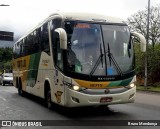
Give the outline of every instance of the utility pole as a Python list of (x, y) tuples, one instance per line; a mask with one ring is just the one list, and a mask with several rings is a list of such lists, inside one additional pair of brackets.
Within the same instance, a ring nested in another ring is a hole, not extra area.
[(149, 28), (150, 14), (150, 0), (148, 0), (148, 9), (147, 22), (147, 37), (146, 38), (147, 42), (146, 47), (145, 60), (145, 81), (144, 85), (147, 90), (148, 86), (148, 51), (149, 37)]

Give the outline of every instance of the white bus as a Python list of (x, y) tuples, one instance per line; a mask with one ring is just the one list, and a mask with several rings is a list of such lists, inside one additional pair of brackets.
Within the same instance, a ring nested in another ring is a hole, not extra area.
[(134, 102), (135, 99), (136, 89), (135, 61), (133, 45), (133, 40), (135, 37), (139, 39), (142, 51), (145, 51), (146, 43), (144, 36), (135, 32), (130, 32), (129, 28), (125, 22), (120, 19), (97, 14), (75, 13), (69, 13), (59, 12), (51, 15), (27, 34), (18, 40), (14, 45), (13, 51), (14, 53), (13, 65), (14, 85), (18, 90), (19, 95), (23, 95), (26, 92), (45, 99), (48, 107), (49, 108), (53, 107), (53, 103), (68, 107), (90, 106), (107, 105)]

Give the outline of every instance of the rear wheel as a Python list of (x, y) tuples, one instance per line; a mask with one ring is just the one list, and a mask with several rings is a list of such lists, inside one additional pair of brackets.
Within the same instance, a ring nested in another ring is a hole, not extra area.
[(22, 91), (21, 87), (18, 87), (18, 94), (22, 96), (23, 95), (23, 91)]
[(23, 93), (21, 80), (20, 80), (18, 85), (17, 83), (18, 87), (18, 94), (21, 96), (23, 96)]

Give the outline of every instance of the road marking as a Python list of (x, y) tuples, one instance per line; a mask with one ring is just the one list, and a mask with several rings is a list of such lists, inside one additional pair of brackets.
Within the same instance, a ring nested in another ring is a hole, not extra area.
[(2, 101), (8, 101), (6, 99), (1, 96), (0, 95), (0, 99), (4, 100)]

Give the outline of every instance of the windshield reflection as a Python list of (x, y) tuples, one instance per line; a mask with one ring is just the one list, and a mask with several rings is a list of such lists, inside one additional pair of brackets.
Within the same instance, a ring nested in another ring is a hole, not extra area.
[[(132, 70), (133, 70), (134, 66), (134, 61), (133, 46), (130, 42), (130, 34), (129, 30), (127, 26), (126, 26), (108, 25), (102, 25), (102, 29), (104, 37), (105, 49), (106, 50), (108, 50), (108, 45), (110, 48), (110, 52), (112, 55), (114, 59), (118, 65), (118, 68), (119, 66), (121, 72), (124, 73), (128, 72)], [(107, 66), (108, 70), (109, 68), (108, 74), (115, 75), (119, 74), (118, 73), (118, 70), (115, 70), (116, 67), (113, 66), (113, 63), (108, 63)], [(107, 58), (107, 62), (110, 62), (110, 58)]]
[[(133, 69), (133, 52), (132, 47), (128, 47), (129, 45), (130, 34), (127, 26), (105, 25), (96, 24), (84, 23), (77, 22), (73, 21), (75, 22), (66, 22), (65, 27), (67, 34), (68, 38), (68, 42), (67, 63), (67, 69), (72, 72), (90, 75), (97, 75), (101, 76), (108, 75), (119, 75), (119, 73), (123, 73), (128, 72), (128, 71)], [(114, 59), (116, 65), (112, 62), (110, 56), (108, 56), (112, 54), (112, 59)], [(108, 46), (110, 46), (110, 50), (108, 55)], [(102, 37), (104, 38), (102, 41)]]
[[(100, 30), (100, 25), (95, 24), (79, 23), (71, 23), (69, 22), (66, 24), (66, 28), (72, 28), (70, 31), (70, 37), (68, 37), (69, 42), (68, 45), (68, 66), (67, 66), (69, 70), (84, 74), (89, 74), (94, 66), (96, 62), (99, 57), (100, 53), (100, 43), (102, 43), (102, 39), (101, 37), (102, 35)], [(101, 75), (105, 73), (104, 71), (104, 67), (102, 71), (101, 69), (101, 73), (96, 73)]]

